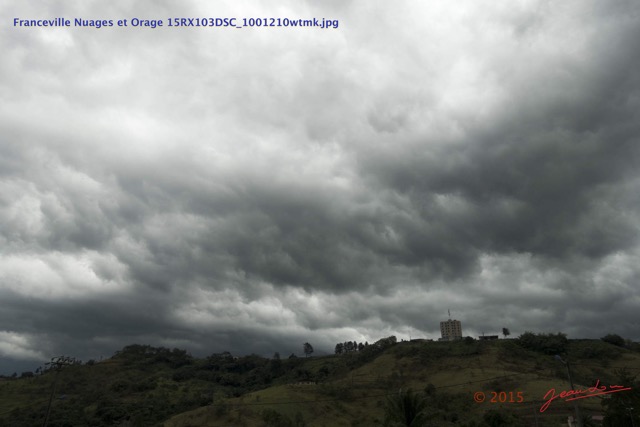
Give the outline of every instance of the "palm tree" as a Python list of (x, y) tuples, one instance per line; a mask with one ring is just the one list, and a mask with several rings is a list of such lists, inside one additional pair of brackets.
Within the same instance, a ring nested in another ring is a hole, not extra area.
[(397, 394), (393, 394), (387, 398), (386, 411), (384, 425), (386, 427), (424, 427), (428, 426), (427, 422), (429, 418), (427, 414), (428, 405), (426, 399), (422, 396), (418, 394), (414, 394), (411, 390), (405, 391), (400, 390)]

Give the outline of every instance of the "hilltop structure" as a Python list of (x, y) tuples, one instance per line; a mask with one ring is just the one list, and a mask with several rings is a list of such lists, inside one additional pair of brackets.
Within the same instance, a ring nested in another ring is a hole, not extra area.
[(449, 320), (440, 322), (441, 337), (440, 340), (443, 341), (450, 341), (462, 339), (461, 322), (457, 320), (450, 318), (450, 311), (449, 314)]

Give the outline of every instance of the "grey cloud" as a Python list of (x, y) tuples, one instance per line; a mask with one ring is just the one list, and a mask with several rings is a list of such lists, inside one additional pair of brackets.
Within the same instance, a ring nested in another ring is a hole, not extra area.
[[(638, 275), (638, 91), (636, 43), (639, 25), (631, 1), (611, 5), (595, 1), (549, 6), (540, 2), (515, 9), (464, 2), (455, 10), (444, 4), (390, 7), (374, 2), (361, 11), (353, 6), (288, 3), (277, 13), (305, 17), (310, 13), (341, 19), (340, 30), (260, 30), (2, 29), (6, 62), (0, 65), (2, 105), (0, 109), (0, 308), (0, 357), (21, 358), (65, 352), (85, 358), (108, 354), (131, 342), (185, 347), (199, 354), (225, 350), (241, 353), (299, 352), (304, 340), (329, 353), (336, 341), (373, 341), (384, 335), (435, 337), (448, 307), (462, 321), (465, 334), (496, 333), (508, 326), (515, 335), (526, 330), (566, 331), (573, 337), (595, 337), (614, 332), (638, 340), (634, 288)], [(212, 12), (206, 4), (192, 2), (179, 9), (165, 2), (158, 10), (147, 4), (102, 6), (93, 3), (76, 10), (54, 3), (47, 12), (4, 6), (5, 16), (57, 13), (114, 17)], [(215, 13), (254, 13), (227, 4)], [(600, 319), (604, 312), (619, 329), (610, 332)]]

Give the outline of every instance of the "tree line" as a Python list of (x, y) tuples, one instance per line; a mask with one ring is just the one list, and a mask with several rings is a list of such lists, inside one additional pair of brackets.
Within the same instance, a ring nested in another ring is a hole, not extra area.
[(342, 343), (337, 343), (335, 347), (335, 354), (339, 355), (342, 354), (355, 352), (364, 350), (365, 347), (369, 346), (368, 342), (363, 343), (361, 342), (359, 343), (355, 341), (346, 341)]

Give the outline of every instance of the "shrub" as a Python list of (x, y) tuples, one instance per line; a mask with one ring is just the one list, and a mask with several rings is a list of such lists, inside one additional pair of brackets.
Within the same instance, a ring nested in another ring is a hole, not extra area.
[(518, 338), (518, 344), (527, 349), (545, 354), (551, 355), (565, 353), (568, 342), (568, 340), (565, 334), (559, 332), (556, 334), (534, 334), (531, 332), (526, 332)]
[(612, 344), (619, 347), (625, 347), (625, 339), (620, 336), (616, 334), (608, 334), (600, 339), (603, 341)]
[(622, 350), (610, 346), (603, 342), (597, 341), (590, 341), (592, 342), (579, 343), (571, 347), (571, 353), (574, 357), (588, 359), (593, 359), (603, 361), (620, 358)]

